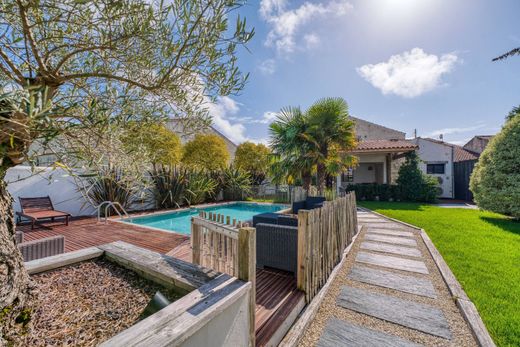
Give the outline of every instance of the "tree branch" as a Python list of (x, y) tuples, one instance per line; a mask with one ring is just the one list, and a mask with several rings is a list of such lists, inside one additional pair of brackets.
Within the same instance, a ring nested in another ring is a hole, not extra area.
[(6, 63), (10, 68), (12, 71), (18, 78), (17, 82), (22, 85), (23, 85), (24, 81), (24, 77), (20, 70), (16, 67), (16, 66), (9, 58), (5, 52), (1, 49), (0, 50), (0, 56)]
[(68, 74), (70, 75), (61, 76), (57, 78), (57, 82), (61, 84), (71, 80), (77, 79), (96, 78), (103, 78), (109, 80), (115, 80), (127, 83), (134, 86), (141, 88), (148, 91), (153, 91), (159, 88), (157, 85), (152, 86), (144, 84), (126, 77), (114, 75), (108, 73), (94, 72), (85, 72), (87, 73)]
[(21, 0), (17, 0), (17, 2), (22, 23), (23, 30), (28, 40), (30, 45), (33, 52), (34, 57), (38, 64), (40, 69), (39, 73), (46, 76), (49, 72), (46, 65), (43, 60), (36, 45), (34, 37), (27, 18), (26, 13), (26, 9), (22, 4)]

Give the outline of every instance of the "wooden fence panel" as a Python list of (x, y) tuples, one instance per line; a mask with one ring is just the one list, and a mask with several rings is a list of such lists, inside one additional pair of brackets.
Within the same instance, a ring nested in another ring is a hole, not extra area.
[(340, 198), (325, 202), (321, 208), (308, 211), (300, 210), (298, 216), (298, 256), (297, 285), (299, 289), (305, 292), (306, 301), (310, 302), (326, 282), (331, 272), (340, 261), (345, 249), (352, 241), (357, 231), (357, 218), (355, 194), (351, 192)]

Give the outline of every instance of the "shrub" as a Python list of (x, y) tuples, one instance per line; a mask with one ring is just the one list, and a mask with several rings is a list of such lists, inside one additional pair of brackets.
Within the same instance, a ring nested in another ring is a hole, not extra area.
[[(100, 170), (97, 175), (86, 179), (87, 185), (83, 188), (87, 197), (93, 204), (98, 205), (105, 201), (118, 202), (125, 210), (130, 208), (136, 200), (137, 187), (129, 184), (125, 177), (123, 170), (112, 167), (108, 167)], [(113, 208), (109, 208), (109, 215)], [(104, 215), (104, 209), (102, 212)]]
[(396, 185), (382, 184), (377, 184), (357, 184), (349, 185), (346, 190), (349, 191), (355, 191), (358, 200), (364, 200), (395, 201), (399, 201), (401, 196), (400, 191), (400, 187)]
[(167, 166), (161, 166), (159, 167), (154, 167), (150, 173), (153, 185), (152, 192), (158, 208), (178, 208), (184, 203), (184, 199), (187, 186), (188, 186), (186, 170), (181, 169), (177, 167)]
[(221, 170), (226, 166), (230, 158), (226, 144), (222, 138), (214, 134), (197, 134), (194, 139), (186, 144), (184, 148), (184, 152), (182, 162), (185, 165), (192, 168), (202, 170)]
[(251, 187), (251, 180), (249, 174), (246, 172), (236, 168), (233, 165), (223, 170), (222, 179), (222, 185), (224, 192), (224, 198), (227, 200), (243, 200), (250, 196), (252, 192)]
[(517, 110), (517, 116), (511, 116), (502, 129), (490, 142), (481, 155), (478, 162), (475, 167), (470, 180), (470, 188), (474, 195), (474, 200), (480, 208), (512, 216), (516, 218), (520, 218), (520, 110)]
[(214, 198), (218, 185), (216, 181), (207, 173), (200, 171), (191, 171), (187, 176), (187, 185), (184, 198), (185, 202), (189, 205), (193, 205), (200, 204)]
[(407, 201), (434, 202), (437, 195), (437, 181), (433, 177), (425, 175), (419, 168), (419, 158), (415, 152), (411, 152), (407, 154), (405, 162), (400, 168), (398, 173), (397, 184), (400, 188), (401, 199)]
[(264, 180), (268, 172), (270, 160), (270, 149), (266, 146), (262, 144), (255, 144), (251, 142), (244, 142), (238, 146), (235, 155), (234, 166), (248, 172), (254, 185), (260, 185)]

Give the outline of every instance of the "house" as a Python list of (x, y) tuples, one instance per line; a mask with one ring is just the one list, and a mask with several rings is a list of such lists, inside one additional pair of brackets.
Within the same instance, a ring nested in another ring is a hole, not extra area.
[(464, 145), (463, 144), (463, 149), (467, 151), (475, 153), (478, 157), (481, 154), (486, 147), (493, 136), (491, 135), (476, 135), (469, 141)]
[(404, 162), (404, 156), (409, 152), (416, 150), (418, 146), (406, 140), (404, 132), (396, 130), (357, 118), (351, 117), (355, 124), (355, 128), (358, 144), (354, 151), (350, 152), (358, 157), (358, 164), (355, 168), (348, 170), (337, 176), (337, 188), (345, 187), (350, 184), (369, 183), (375, 183), (382, 184), (395, 183), (400, 165)]
[(455, 189), (454, 182), (454, 172), (455, 146), (451, 144), (435, 139), (418, 137), (408, 141), (417, 145), (418, 146), (417, 153), (421, 161), (419, 165), (423, 172), (436, 178), (438, 182), (438, 195), (442, 198), (453, 198)]

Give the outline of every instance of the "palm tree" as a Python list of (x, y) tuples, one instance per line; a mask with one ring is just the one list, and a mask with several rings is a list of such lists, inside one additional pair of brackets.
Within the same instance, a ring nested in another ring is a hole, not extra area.
[(516, 55), (520, 55), (520, 47), (517, 47), (493, 59), (491, 60), (494, 61), (503, 60)]
[(288, 107), (281, 110), (277, 116), (277, 120), (270, 125), (270, 134), (271, 140), (270, 145), (273, 152), (272, 157), (273, 159), (270, 168), (270, 173), (274, 181), (278, 183), (285, 181), (290, 177), (302, 179), (304, 189), (308, 190), (310, 186), (314, 163), (308, 155), (306, 149), (309, 145), (303, 135), (305, 133), (308, 126), (304, 115), (299, 107)]
[(349, 119), (347, 103), (341, 98), (325, 98), (316, 102), (303, 114), (299, 108), (285, 108), (279, 113), (276, 121), (270, 125), (271, 145), (274, 155), (278, 159), (272, 167), (273, 173), (286, 177), (291, 176), (302, 177), (304, 188), (308, 190), (312, 173), (316, 171), (318, 189), (320, 193), (324, 192), (327, 175), (335, 175), (354, 164), (356, 159), (347, 153), (355, 147), (354, 123)]

